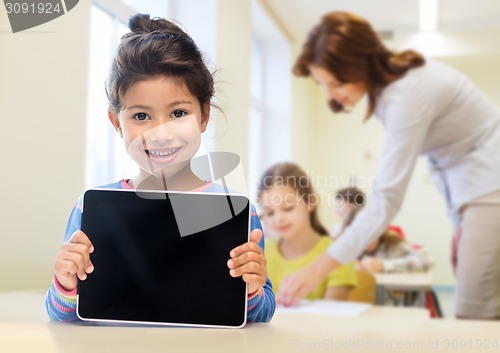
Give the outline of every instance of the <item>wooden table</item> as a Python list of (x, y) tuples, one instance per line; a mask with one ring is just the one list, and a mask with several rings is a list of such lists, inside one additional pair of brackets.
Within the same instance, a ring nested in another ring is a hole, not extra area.
[(291, 313), (277, 313), (270, 324), (248, 324), (244, 329), (223, 329), (128, 326), (107, 326), (79, 323), (75, 324), (47, 322), (43, 306), (43, 293), (5, 293), (0, 295), (0, 351), (8, 353), (28, 352), (45, 353), (102, 353), (106, 352), (137, 353), (173, 352), (178, 353), (216, 352), (221, 353), (270, 352), (274, 353), (291, 352), (383, 352), (387, 351), (402, 352), (492, 352), (500, 350), (500, 322), (485, 321), (434, 320), (427, 317), (425, 309), (415, 308), (381, 307), (375, 306), (356, 317), (344, 317)]

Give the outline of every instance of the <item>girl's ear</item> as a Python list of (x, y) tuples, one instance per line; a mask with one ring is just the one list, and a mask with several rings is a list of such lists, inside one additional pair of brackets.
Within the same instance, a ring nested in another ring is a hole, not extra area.
[(200, 129), (202, 133), (205, 132), (209, 121), (211, 108), (210, 103), (206, 103), (203, 107), (201, 111), (201, 129)]
[(108, 111), (108, 117), (115, 129), (119, 134), (122, 139), (123, 137), (123, 133), (119, 119), (119, 117), (113, 112), (111, 108), (109, 108)]

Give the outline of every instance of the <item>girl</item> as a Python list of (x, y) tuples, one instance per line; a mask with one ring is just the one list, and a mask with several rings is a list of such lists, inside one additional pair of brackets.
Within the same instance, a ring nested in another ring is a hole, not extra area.
[[(350, 212), (355, 212), (364, 205), (366, 196), (361, 190), (355, 187), (349, 187), (338, 190), (335, 196), (335, 211), (341, 222), (335, 224), (331, 227), (329, 235), (333, 239), (337, 239), (348, 225), (345, 221), (347, 217), (351, 218), (354, 216)], [(394, 225), (389, 225), (387, 229), (397, 234), (399, 238), (404, 239), (405, 235), (401, 227)]]
[[(389, 229), (388, 229), (367, 247), (359, 258), (356, 265), (357, 269), (374, 273), (399, 273), (422, 272), (430, 270), (433, 264), (431, 260), (422, 249), (416, 249), (399, 234)], [(384, 294), (383, 302), (390, 305), (414, 305), (418, 299), (418, 292), (411, 291), (391, 290), (384, 290)], [(430, 290), (426, 294), (426, 306), (430, 311), (431, 317), (442, 317), (438, 299), (434, 291)], [(352, 206), (346, 213), (342, 223), (342, 229), (346, 229), (353, 221), (363, 206), (362, 204), (357, 206)]]
[[(306, 173), (296, 165), (291, 163), (276, 164), (266, 171), (262, 177), (258, 191), (258, 199), (263, 211), (265, 224), (278, 236), (278, 240), (266, 240), (266, 256), (269, 275), (274, 285), (274, 291), (278, 290), (285, 276), (306, 266), (316, 259), (332, 242), (327, 236), (327, 232), (318, 219), (317, 210), (318, 201)], [(346, 264), (333, 271), (320, 283), (307, 294), (306, 299), (321, 299), (347, 300), (349, 289), (357, 284), (355, 269), (353, 264)]]
[[(108, 118), (124, 142), (129, 156), (139, 165), (139, 174), (133, 178), (123, 180), (104, 187), (119, 189), (140, 189), (209, 192), (223, 192), (223, 187), (199, 179), (190, 169), (190, 161), (200, 146), (201, 136), (208, 124), (214, 87), (213, 78), (204, 63), (199, 49), (190, 37), (176, 25), (164, 19), (150, 19), (149, 15), (137, 14), (130, 19), (129, 26), (131, 32), (123, 36), (114, 59), (106, 88), (109, 104)], [(81, 197), (70, 216), (64, 242), (56, 258), (53, 282), (46, 296), (46, 308), (51, 319), (63, 321), (76, 320), (76, 295), (77, 279), (84, 280), (94, 270), (90, 255), (94, 249), (87, 236), (81, 231)], [(228, 262), (228, 273), (234, 277), (241, 277), (248, 285), (248, 321), (270, 321), (275, 309), (275, 301), (270, 281), (267, 277), (263, 247), (262, 228), (259, 220), (253, 211), (251, 223), (251, 241), (232, 250)]]
[(343, 12), (334, 12), (324, 15), (320, 23), (312, 29), (295, 64), (293, 71), (298, 76), (311, 76), (323, 89), (333, 111), (338, 112), (354, 106), (367, 94), (369, 103), (366, 118), (374, 114), (383, 123), (386, 133), (386, 143), (377, 177), (377, 187), (356, 219), (345, 231), (343, 236), (330, 247), (315, 263), (294, 276), (280, 292), (278, 301), (292, 305), (317, 285), (319, 279), (341, 264), (353, 260), (386, 229), (400, 208), (418, 156), (426, 154), (436, 185), (446, 200), (455, 228), (461, 228), (461, 241), (455, 249), (458, 253), (456, 303), (456, 316), (464, 318), (500, 319), (500, 217), (500, 113), (464, 75), (443, 64), (426, 59), (415, 51), (394, 52), (387, 48), (367, 21), (355, 15)]
[[(432, 262), (422, 250), (413, 248), (407, 241), (402, 238), (400, 234), (388, 229), (381, 235), (374, 240), (364, 251), (360, 257), (357, 265), (359, 269), (366, 270), (372, 272), (399, 273), (428, 271), (432, 265)], [(348, 212), (342, 222), (342, 229), (345, 229), (352, 223), (362, 207), (362, 206), (353, 206)]]
[(341, 222), (334, 224), (331, 228), (329, 234), (332, 239), (336, 239), (340, 236), (344, 229), (346, 225), (343, 221), (353, 208), (359, 206), (363, 205), (365, 201), (365, 197), (364, 193), (360, 190), (354, 187), (347, 187), (349, 188), (340, 189), (335, 195), (335, 212), (339, 218), (340, 218)]

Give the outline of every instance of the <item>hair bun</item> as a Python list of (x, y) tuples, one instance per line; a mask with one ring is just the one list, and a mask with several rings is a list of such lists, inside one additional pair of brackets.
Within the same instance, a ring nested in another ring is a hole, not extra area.
[(155, 32), (168, 36), (169, 39), (171, 39), (175, 36), (180, 37), (187, 39), (191, 39), (180, 27), (169, 21), (162, 18), (153, 18), (151, 19), (149, 14), (142, 14), (138, 13), (130, 17), (129, 22), (129, 28), (133, 34), (145, 34)]
[(138, 13), (130, 17), (129, 22), (129, 27), (131, 31), (135, 33), (139, 33), (150, 32), (152, 29), (152, 21), (149, 14), (142, 14)]

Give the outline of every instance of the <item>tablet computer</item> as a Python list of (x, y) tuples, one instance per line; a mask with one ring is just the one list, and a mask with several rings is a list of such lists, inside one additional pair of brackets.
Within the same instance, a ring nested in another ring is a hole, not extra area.
[(78, 283), (77, 314), (80, 319), (94, 321), (192, 326), (241, 327), (246, 324), (247, 304), (247, 285), (241, 278), (231, 278), (227, 265), (230, 251), (249, 240), (250, 222), (250, 201), (243, 195), (123, 190), (92, 189), (85, 192), (83, 200), (82, 229), (95, 247), (90, 257), (95, 269), (85, 280)]

